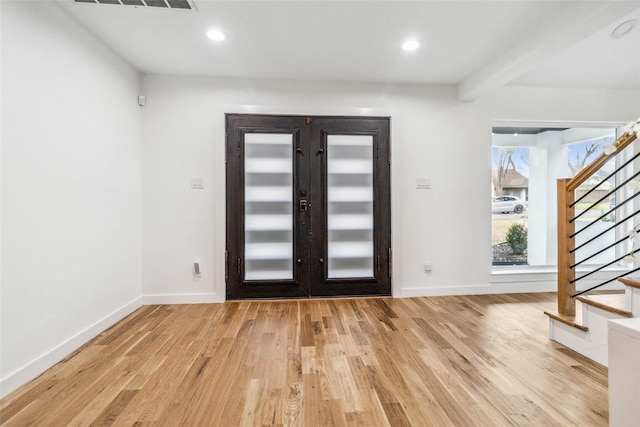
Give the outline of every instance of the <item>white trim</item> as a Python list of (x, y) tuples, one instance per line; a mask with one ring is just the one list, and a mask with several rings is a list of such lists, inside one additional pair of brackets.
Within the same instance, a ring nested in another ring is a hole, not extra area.
[(503, 283), (536, 282), (543, 282), (547, 281), (557, 283), (557, 270), (555, 267), (551, 268), (546, 268), (542, 267), (538, 269), (534, 267), (523, 268), (518, 266), (514, 267), (504, 267), (494, 268), (489, 275), (489, 283)]
[[(557, 291), (557, 271), (556, 267), (546, 267), (542, 266), (538, 268), (534, 267), (523, 268), (519, 267), (512, 268), (508, 267), (491, 270), (489, 277), (489, 283), (493, 285), (518, 286), (528, 284), (536, 284), (536, 286), (546, 288), (553, 285), (553, 288), (549, 291)], [(583, 290), (597, 285), (611, 278), (618, 273), (623, 273), (628, 270), (620, 268), (608, 268), (596, 273), (591, 276), (580, 281), (577, 291)], [(618, 281), (613, 281), (599, 288), (599, 290), (617, 290), (624, 289), (624, 285)], [(589, 272), (589, 270), (580, 268), (576, 273), (580, 274)], [(540, 290), (535, 289), (530, 292), (540, 292)]]
[(225, 302), (225, 298), (219, 294), (215, 293), (203, 293), (199, 294), (167, 294), (145, 295), (143, 297), (143, 305), (159, 305), (182, 304), (198, 304), (221, 303)]
[(412, 288), (410, 287), (399, 288), (397, 293), (394, 293), (394, 297), (399, 298), (438, 296), (469, 295), (497, 294), (520, 293), (529, 293), (552, 292), (556, 291), (557, 285), (555, 281), (551, 282), (530, 281), (526, 282), (512, 283), (514, 282), (485, 285), (487, 284), (462, 286), (419, 287)]
[(578, 127), (585, 128), (594, 128), (611, 127), (619, 129), (627, 124), (626, 122), (600, 121), (569, 121), (555, 120), (551, 121), (539, 120), (519, 120), (501, 119), (492, 121), (492, 127), (528, 127), (563, 128), (574, 128)]
[(66, 340), (44, 354), (29, 362), (22, 367), (0, 379), (0, 398), (2, 398), (26, 383), (44, 372), (92, 339), (139, 308), (143, 305), (142, 297), (138, 297)]

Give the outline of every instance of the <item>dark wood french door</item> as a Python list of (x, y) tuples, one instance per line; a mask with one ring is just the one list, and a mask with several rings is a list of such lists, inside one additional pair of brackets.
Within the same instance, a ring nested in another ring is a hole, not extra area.
[(389, 295), (391, 291), (390, 268), (391, 260), (389, 118), (365, 117), (318, 117), (227, 114), (226, 118), (227, 146), (226, 193), (227, 299), (280, 298), (363, 295)]

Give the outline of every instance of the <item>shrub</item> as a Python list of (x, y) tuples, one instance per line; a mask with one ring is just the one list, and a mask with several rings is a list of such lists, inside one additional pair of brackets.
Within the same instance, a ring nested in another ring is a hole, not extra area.
[(509, 228), (506, 235), (506, 240), (509, 245), (515, 254), (522, 254), (527, 250), (528, 231), (524, 224), (514, 223)]

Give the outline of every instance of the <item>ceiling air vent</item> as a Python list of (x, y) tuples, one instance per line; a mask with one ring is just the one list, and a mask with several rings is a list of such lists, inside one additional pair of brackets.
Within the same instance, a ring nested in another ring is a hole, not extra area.
[(82, 3), (95, 3), (102, 4), (125, 5), (131, 6), (154, 7), (162, 8), (181, 9), (194, 10), (196, 9), (193, 3), (193, 0), (75, 0), (75, 2)]

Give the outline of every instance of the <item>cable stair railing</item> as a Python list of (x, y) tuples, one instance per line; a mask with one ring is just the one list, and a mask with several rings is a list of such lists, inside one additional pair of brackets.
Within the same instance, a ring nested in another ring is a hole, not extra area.
[[(569, 317), (576, 315), (576, 299), (600, 289), (609, 284), (640, 270), (640, 254), (636, 255), (634, 248), (637, 239), (640, 244), (640, 208), (640, 198), (640, 167), (640, 146), (632, 144), (640, 134), (640, 119), (625, 126), (623, 133), (611, 146), (605, 147), (606, 152), (572, 178), (559, 179), (557, 184), (558, 210), (558, 314)], [(603, 173), (603, 167), (614, 158), (617, 164), (612, 173)], [(615, 199), (613, 206), (603, 209), (603, 204)], [(590, 188), (585, 188), (586, 182)]]

